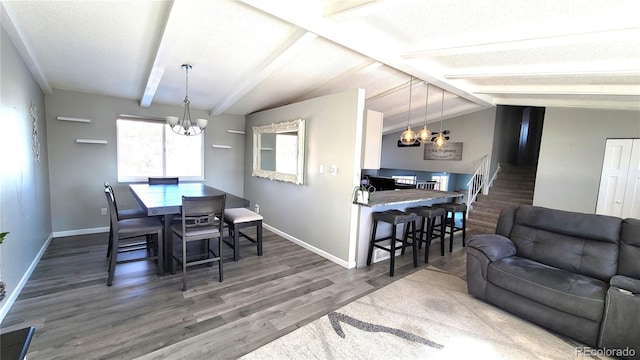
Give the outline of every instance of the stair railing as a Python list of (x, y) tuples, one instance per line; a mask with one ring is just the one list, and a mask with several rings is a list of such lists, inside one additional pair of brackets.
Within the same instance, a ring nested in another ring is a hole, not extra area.
[(476, 199), (479, 193), (482, 192), (482, 194), (487, 195), (489, 190), (489, 173), (490, 169), (489, 164), (489, 156), (485, 155), (481, 160), (479, 165), (477, 169), (470, 179), (467, 184), (468, 189), (467, 200), (467, 212), (465, 215), (468, 219), (468, 216), (471, 206)]

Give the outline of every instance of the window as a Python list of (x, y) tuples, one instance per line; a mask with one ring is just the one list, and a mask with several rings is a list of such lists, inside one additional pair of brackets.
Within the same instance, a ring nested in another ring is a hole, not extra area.
[(149, 176), (160, 177), (164, 176), (171, 177), (177, 176), (182, 180), (204, 180), (204, 135), (192, 136), (186, 136), (175, 134), (165, 122), (149, 119), (135, 119), (119, 118), (116, 123), (117, 133), (117, 160), (118, 182), (147, 181)]
[(439, 190), (446, 191), (448, 191), (449, 174), (443, 174), (441, 175), (432, 175), (432, 181), (435, 181), (439, 183)]

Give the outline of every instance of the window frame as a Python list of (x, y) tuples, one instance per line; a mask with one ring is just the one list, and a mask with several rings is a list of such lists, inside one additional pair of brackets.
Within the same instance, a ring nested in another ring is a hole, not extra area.
[[(167, 175), (167, 135), (174, 134), (177, 136), (184, 136), (175, 134), (167, 123), (165, 119), (161, 118), (148, 117), (131, 115), (118, 114), (116, 118), (116, 165), (117, 179), (118, 183), (124, 183), (147, 182), (149, 176), (165, 177), (169, 176), (173, 177), (178, 176), (181, 182), (185, 181), (205, 181), (205, 144), (206, 128), (198, 135), (190, 136), (193, 137), (199, 137), (201, 144), (200, 149), (201, 155), (200, 170), (201, 176), (196, 176), (174, 175), (176, 174)], [(161, 123), (164, 125), (162, 135), (162, 174), (157, 174), (146, 176), (127, 176), (121, 175), (119, 164), (120, 164), (121, 145), (119, 137), (118, 124), (119, 120), (131, 121), (156, 124)]]

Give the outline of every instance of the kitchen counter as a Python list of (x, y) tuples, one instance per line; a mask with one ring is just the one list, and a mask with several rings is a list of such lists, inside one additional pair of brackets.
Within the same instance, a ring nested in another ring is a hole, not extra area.
[(434, 190), (414, 189), (405, 189), (401, 190), (377, 191), (370, 194), (369, 204), (361, 204), (359, 205), (370, 207), (375, 207), (391, 205), (404, 204), (440, 199), (462, 197), (463, 193)]
[[(372, 226), (372, 213), (392, 209), (404, 211), (408, 208), (418, 206), (431, 206), (438, 203), (450, 202), (463, 197), (464, 193), (434, 190), (416, 189), (404, 189), (400, 190), (378, 191), (371, 193), (369, 204), (359, 204), (358, 231), (356, 235), (357, 239), (357, 244), (355, 250), (356, 266), (360, 268), (366, 266), (367, 257)], [(379, 223), (377, 232), (380, 237), (391, 234), (391, 225), (387, 223)], [(404, 225), (399, 225), (398, 233), (402, 235)]]

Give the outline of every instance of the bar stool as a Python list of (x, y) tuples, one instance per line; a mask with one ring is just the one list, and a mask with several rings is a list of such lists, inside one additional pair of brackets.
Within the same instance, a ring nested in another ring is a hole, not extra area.
[[(450, 246), (449, 251), (452, 252), (454, 231), (462, 230), (462, 243), (463, 247), (466, 246), (466, 216), (467, 206), (466, 204), (452, 203), (442, 203), (440, 204), (434, 204), (433, 207), (438, 207), (444, 209), (447, 213), (446, 220), (446, 224), (445, 231), (448, 226), (450, 238)], [(455, 213), (459, 212), (463, 213), (462, 214), (462, 227), (457, 227), (455, 223)]]
[[(383, 211), (372, 213), (373, 224), (367, 259), (367, 266), (371, 265), (372, 256), (374, 247), (381, 249), (390, 253), (390, 276), (394, 277), (394, 272), (396, 245), (396, 241), (402, 241), (402, 250), (401, 254), (404, 254), (405, 248), (411, 245), (413, 253), (413, 265), (417, 268), (417, 258), (416, 235), (415, 237), (417, 214), (405, 212), (395, 209)], [(379, 221), (383, 221), (392, 225), (392, 234), (388, 236), (376, 239), (377, 226)], [(406, 224), (404, 234), (402, 240), (397, 238), (397, 224)], [(390, 239), (390, 249), (376, 243)], [(409, 228), (411, 228), (412, 234), (412, 240), (411, 244), (407, 243), (408, 238)]]
[[(234, 253), (234, 261), (238, 261), (239, 257), (239, 241), (240, 235), (254, 243), (257, 243), (257, 250), (258, 256), (262, 256), (262, 226), (263, 216), (248, 209), (244, 208), (230, 208), (224, 210), (224, 222), (229, 226), (229, 233), (233, 238), (233, 243), (225, 239), (223, 242), (233, 249)], [(251, 226), (256, 226), (256, 239), (254, 239), (239, 230)]]
[[(428, 264), (429, 251), (432, 239), (437, 238), (433, 236), (434, 230), (438, 230), (439, 234), (441, 251), (441, 255), (444, 256), (444, 250), (446, 215), (446, 211), (442, 208), (434, 208), (430, 206), (420, 206), (408, 208), (405, 210), (408, 212), (414, 213), (421, 218), (421, 224), (418, 247), (421, 248), (423, 241), (426, 245), (425, 254), (425, 258), (424, 262)], [(437, 225), (435, 220), (439, 218), (439, 222)]]

